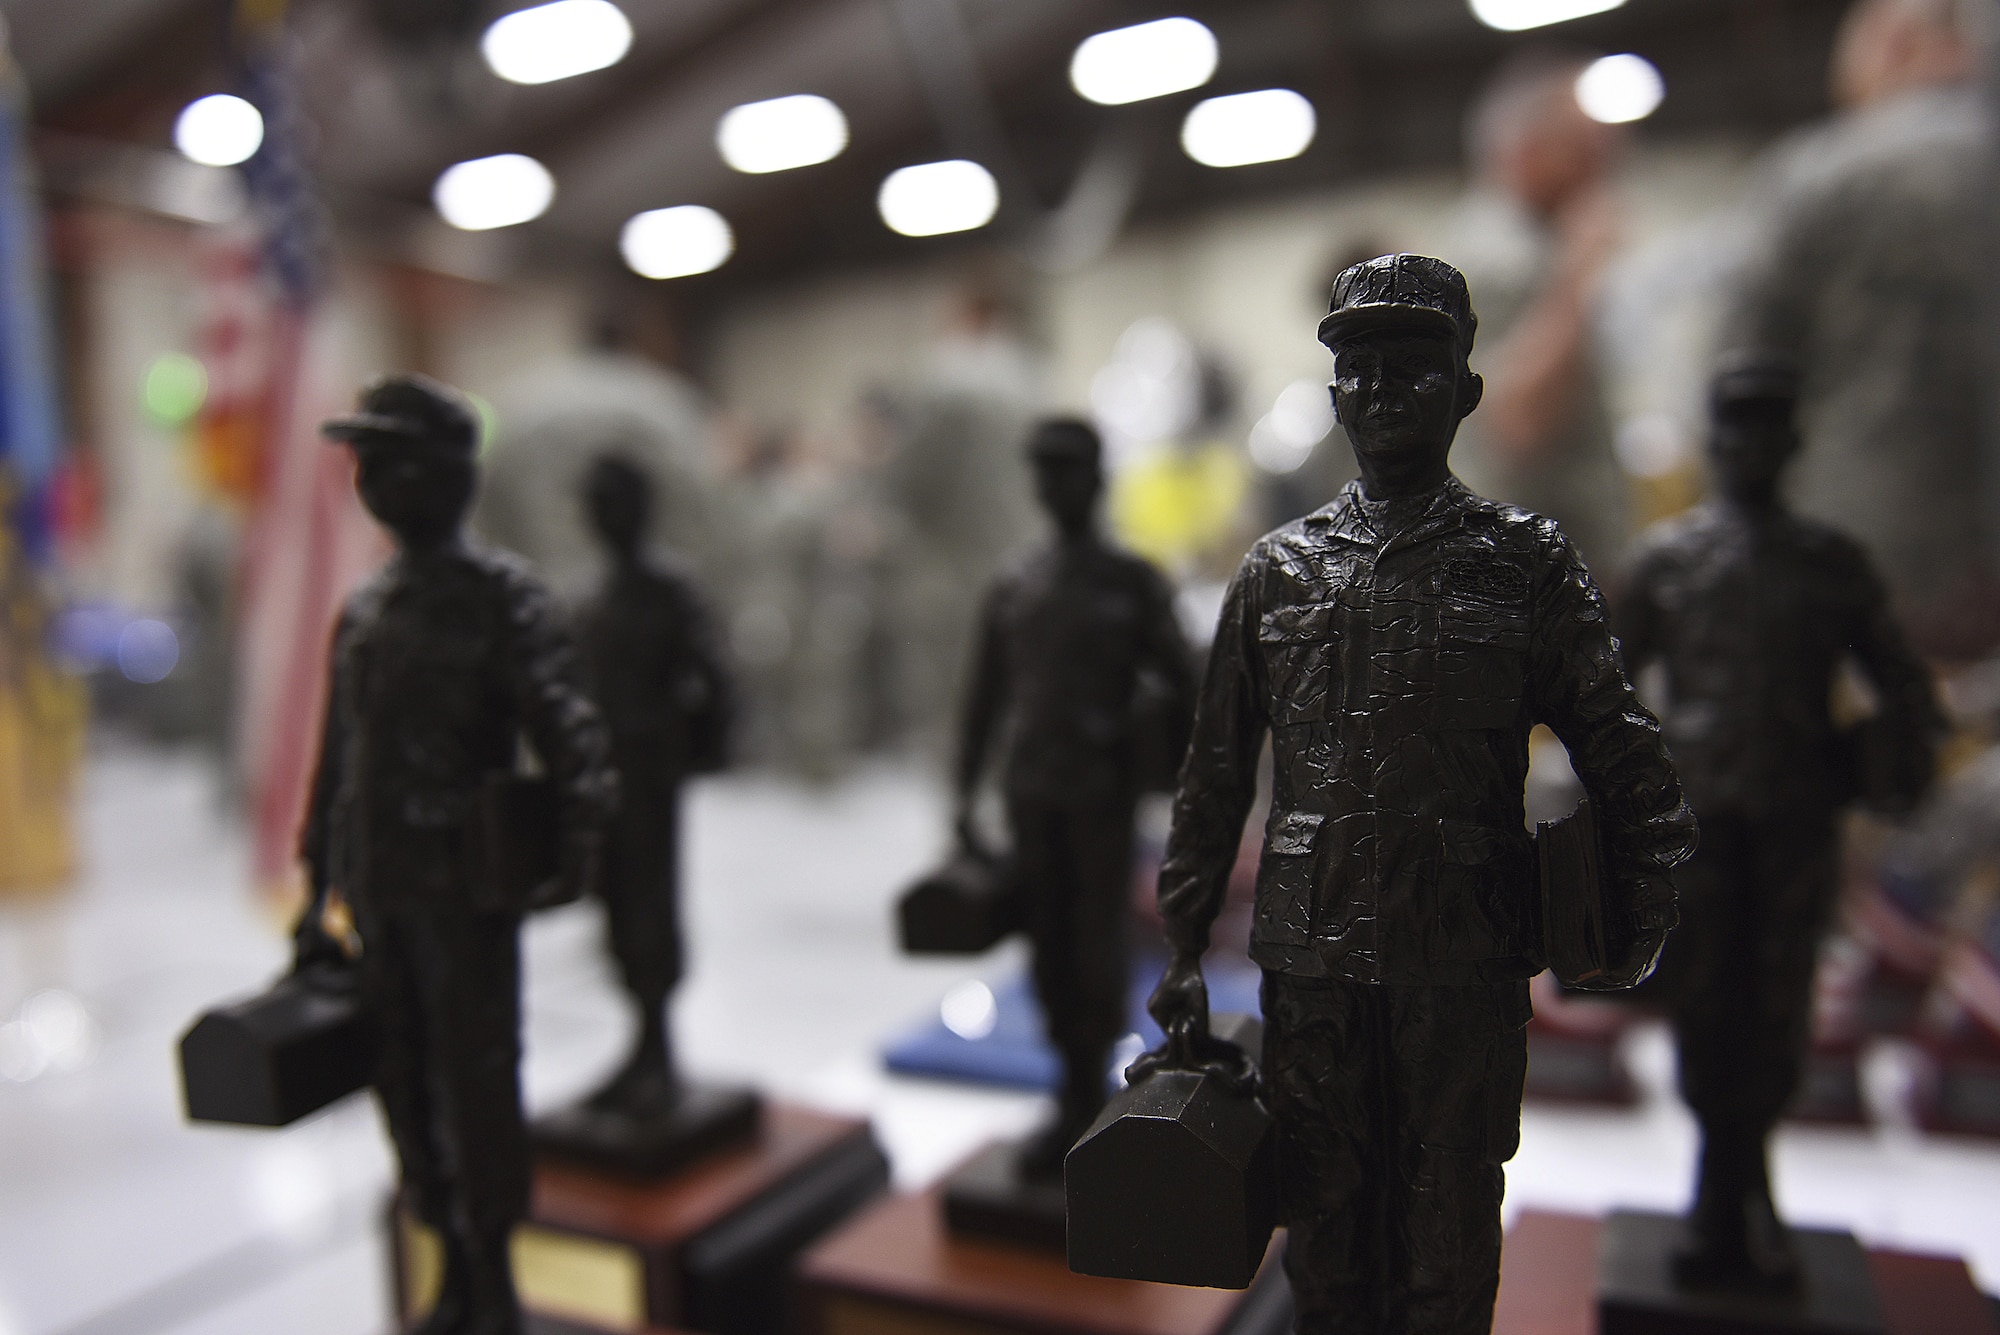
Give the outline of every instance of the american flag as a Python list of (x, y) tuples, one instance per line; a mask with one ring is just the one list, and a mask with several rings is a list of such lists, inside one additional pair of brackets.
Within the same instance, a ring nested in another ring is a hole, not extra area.
[(247, 0), (239, 10), (244, 95), (258, 107), (265, 120), (265, 140), (246, 166), (264, 305), (242, 317), (258, 329), (258, 349), (234, 348), (245, 358), (261, 359), (261, 384), (231, 386), (241, 406), (254, 403), (258, 448), (240, 470), (252, 481), (254, 498), (242, 552), (238, 597), (237, 759), (252, 806), (252, 871), (260, 888), (285, 894), (297, 889), (296, 837), (315, 756), (330, 631), (344, 595), (383, 555), (382, 541), (354, 498), (349, 456), (322, 443), (317, 424), (345, 406), (346, 390), (314, 372), (332, 362), (321, 312), (333, 275), (327, 227), (299, 146), (303, 137), (290, 74), (294, 62), (281, 4)]

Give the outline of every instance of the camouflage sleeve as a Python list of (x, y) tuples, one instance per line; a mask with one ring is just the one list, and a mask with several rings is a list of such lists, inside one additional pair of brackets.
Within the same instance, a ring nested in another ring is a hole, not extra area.
[(1245, 820), (1255, 796), (1258, 760), (1268, 721), (1259, 678), (1255, 592), (1261, 554), (1254, 552), (1244, 561), (1228, 589), (1196, 703), (1192, 732), (1173, 805), (1172, 824), (1158, 885), (1158, 901), (1169, 943), (1178, 956), (1199, 956), (1207, 948), (1210, 928), (1222, 905)]
[(1694, 816), (1685, 802), (1657, 720), (1639, 701), (1623, 669), (1601, 595), (1571, 545), (1551, 526), (1533, 596), (1529, 675), (1532, 717), (1549, 726), (1564, 744), (1598, 815), (1612, 886), (1637, 925), (1648, 928), (1671, 927), (1675, 915), (1672, 885), (1663, 874), (1693, 853), (1697, 837)]
[(609, 759), (609, 738), (600, 712), (583, 688), (581, 661), (574, 642), (548, 591), (523, 575), (509, 579), (507, 615), (511, 639), (507, 660), (510, 685), (525, 731), (558, 789), (565, 843), (595, 840), (617, 807), (618, 779)]

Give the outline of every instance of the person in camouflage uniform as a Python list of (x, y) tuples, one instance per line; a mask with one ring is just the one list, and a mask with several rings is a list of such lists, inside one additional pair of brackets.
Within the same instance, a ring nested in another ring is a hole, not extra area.
[(1517, 1148), (1529, 1013), (1527, 979), (1542, 968), (1534, 857), (1522, 814), (1530, 728), (1546, 722), (1566, 744), (1598, 814), (1608, 879), (1609, 986), (1629, 986), (1648, 972), (1676, 915), (1668, 869), (1690, 853), (1696, 831), (1656, 725), (1626, 682), (1599, 593), (1567, 539), (1546, 519), (1472, 495), (1445, 462), (1459, 422), (1478, 405), (1482, 383), (1466, 366), (1476, 324), (1461, 274), (1435, 258), (1392, 254), (1355, 265), (1338, 276), (1320, 338), (1335, 354), (1334, 402), (1361, 473), (1331, 504), (1264, 537), (1244, 560), (1230, 585), (1200, 694), (1158, 892), (1173, 955), (1151, 1007), (1169, 1034), (1205, 1028), (1207, 1001), (1199, 963), (1223, 899), (1268, 731), (1274, 763), (1272, 802), (1257, 883), (1250, 957), (1264, 969), (1263, 1087), (1278, 1129), (1287, 1259), (1300, 1332), (1486, 1332), (1497, 1293), (1504, 1163)]

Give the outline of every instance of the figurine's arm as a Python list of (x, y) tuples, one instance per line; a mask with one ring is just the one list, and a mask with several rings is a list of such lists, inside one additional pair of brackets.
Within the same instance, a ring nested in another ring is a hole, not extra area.
[(994, 588), (982, 610), (961, 721), (955, 781), (955, 828), (960, 842), (970, 850), (979, 847), (973, 813), (980, 780), (984, 772), (991, 743), (1008, 699), (1009, 689), (1001, 608), (1005, 594), (1005, 585)]
[(1903, 809), (1916, 803), (1934, 776), (1936, 752), (1950, 726), (1939, 702), (1928, 667), (1910, 645), (1891, 612), (1886, 591), (1861, 552), (1854, 550), (1847, 585), (1859, 595), (1859, 614), (1850, 650), (1876, 689), (1881, 714), (1891, 736), (1908, 751), (1902, 753), (1909, 763), (1896, 786), (1904, 790), (1886, 795), (1878, 804)]
[(1268, 720), (1260, 682), (1254, 593), (1260, 557), (1255, 552), (1242, 564), (1227, 593), (1196, 704), (1192, 735), (1173, 806), (1171, 829), (1158, 882), (1158, 904), (1173, 957), (1148, 1006), (1161, 1027), (1173, 1033), (1177, 1021), (1206, 1031), (1207, 1001), (1199, 965), (1214, 921), (1223, 904), (1247, 814), (1255, 798), (1258, 760)]
[(1654, 594), (1654, 562), (1647, 556), (1642, 556), (1627, 573), (1621, 585), (1614, 589), (1616, 596), (1611, 604), (1612, 628), (1621, 652), (1627, 677), (1636, 679), (1661, 651), (1660, 626), (1660, 608)]
[(344, 696), (341, 662), (341, 646), (349, 620), (344, 613), (330, 641), (330, 663), (319, 753), (299, 841), (299, 854), (305, 868), (309, 892), (307, 903), (294, 928), (294, 964), (297, 969), (345, 955), (322, 924), (331, 888), (331, 810), (342, 782), (347, 724), (342, 703)]
[(728, 763), (737, 704), (735, 684), (729, 668), (720, 627), (707, 604), (691, 586), (686, 591), (689, 645), (694, 678), (702, 695), (697, 707), (701, 715), (709, 719), (713, 732), (704, 745), (707, 754), (696, 757), (698, 768), (721, 769)]
[(1185, 729), (1192, 713), (1199, 685), (1194, 660), (1176, 612), (1174, 588), (1164, 577), (1153, 571), (1148, 590), (1149, 599), (1142, 659), (1146, 669), (1158, 675), (1179, 714), (1176, 729)]
[(1597, 813), (1606, 856), (1607, 890), (1615, 899), (1606, 923), (1611, 986), (1631, 986), (1649, 973), (1665, 935), (1678, 921), (1675, 893), (1667, 872), (1694, 852), (1697, 831), (1655, 718), (1639, 701), (1623, 669), (1598, 590), (1567, 540), (1552, 531), (1546, 563), (1537, 580), (1532, 618), (1529, 681), (1533, 716), (1549, 725), (1566, 747)]
[(522, 578), (510, 581), (508, 614), (511, 639), (505, 654), (510, 686), (522, 725), (558, 788), (561, 822), (561, 876), (565, 892), (589, 890), (594, 880), (604, 827), (617, 807), (618, 777), (609, 760), (609, 738), (599, 711), (583, 690), (579, 655), (547, 592)]

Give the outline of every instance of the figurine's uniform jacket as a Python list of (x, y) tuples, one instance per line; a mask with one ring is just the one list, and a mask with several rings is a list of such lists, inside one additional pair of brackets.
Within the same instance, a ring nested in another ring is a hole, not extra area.
[(1808, 1047), (1815, 954), (1839, 895), (1837, 814), (1855, 795), (1855, 754), (1829, 707), (1836, 672), (1850, 659), (1869, 680), (1891, 734), (1923, 748), (1942, 722), (1925, 669), (1889, 614), (1887, 594), (1859, 545), (1831, 529), (1780, 512), (1760, 520), (1724, 505), (1709, 504), (1652, 530), (1642, 538), (1615, 624), (1634, 672), (1656, 661), (1666, 669), (1662, 717), (1675, 760), (1703, 826), (1702, 850), (1677, 874), (1683, 922), (1668, 941), (1656, 976), (1641, 989), (1673, 1007), (1681, 1050), (1680, 1078), (1687, 1101), (1708, 1126), (1762, 1140), (1799, 1086)]
[(530, 1161), (519, 1098), (520, 1033), (518, 927), (527, 904), (507, 902), (476, 872), (471, 823), (487, 775), (513, 770), (524, 735), (559, 786), (565, 839), (592, 840), (616, 800), (601, 720), (579, 688), (576, 655), (547, 594), (516, 560), (480, 548), (458, 545), (399, 557), (349, 599), (335, 635), (325, 737), (301, 849), (313, 871), (344, 892), (362, 937), (362, 995), (384, 1030), (376, 1085), (416, 1209), (440, 1227), (456, 1212), (479, 1233), (506, 1227), (527, 1209)]
[(712, 619), (687, 575), (673, 566), (650, 564), (615, 568), (597, 595), (578, 615), (579, 636), (593, 695), (603, 712), (621, 785), (621, 807), (608, 832), (600, 891), (607, 908), (610, 944), (627, 986), (643, 1007), (658, 1008), (683, 975), (684, 953), (678, 904), (680, 827), (679, 788), (688, 775), (720, 766), (732, 693)]
[[(1525, 980), (1539, 969), (1538, 883), (1522, 805), (1531, 725), (1546, 722), (1565, 743), (1597, 809), (1614, 887), (1634, 923), (1668, 924), (1672, 891), (1659, 874), (1688, 854), (1695, 832), (1654, 720), (1637, 701), (1622, 671), (1599, 594), (1567, 541), (1548, 520), (1476, 497), (1454, 479), (1429, 498), (1373, 504), (1351, 483), (1332, 504), (1261, 539), (1229, 587), (1201, 693), (1160, 884), (1160, 904), (1175, 951), (1199, 956), (1223, 899), (1268, 728), (1273, 747), (1273, 797), (1258, 876), (1251, 956), (1265, 970), (1265, 1082), (1281, 1132), (1292, 1277), (1302, 1330), (1486, 1331), (1497, 1285), (1503, 1164), (1516, 1150), (1529, 1009)], [(1408, 1310), (1382, 1312), (1386, 1293)]]
[(1142, 686), (1149, 677), (1182, 706), (1193, 695), (1192, 663), (1174, 616), (1172, 590), (1150, 563), (1092, 540), (1052, 545), (997, 581), (984, 609), (967, 712), (967, 728), (983, 732), (998, 722), (1008, 730), (1001, 782), (1035, 957), (1035, 977), (1053, 1042), (1063, 1054), (1076, 1094), (1094, 1090), (1093, 1106), (1103, 1102), (1102, 1070), (1111, 1046), (1127, 1028), (1124, 919), (1131, 874), (1133, 815), (1138, 792)]

